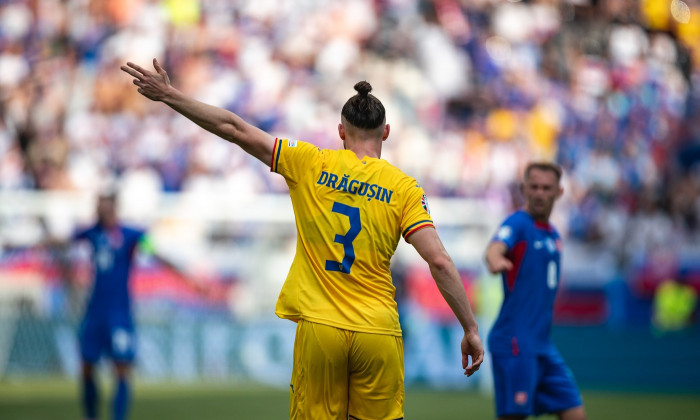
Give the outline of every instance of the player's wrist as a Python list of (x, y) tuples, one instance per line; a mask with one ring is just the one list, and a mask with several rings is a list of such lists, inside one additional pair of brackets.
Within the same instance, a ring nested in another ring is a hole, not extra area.
[(160, 100), (167, 105), (171, 106), (175, 105), (182, 100), (182, 92), (181, 92), (171, 85), (167, 85), (163, 90)]
[(474, 322), (467, 325), (463, 327), (464, 334), (465, 336), (469, 336), (474, 335), (479, 336), (479, 330), (478, 325), (474, 320)]

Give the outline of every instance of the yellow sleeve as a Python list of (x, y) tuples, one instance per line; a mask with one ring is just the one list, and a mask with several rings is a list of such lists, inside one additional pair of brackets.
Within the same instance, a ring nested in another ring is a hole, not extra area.
[(320, 163), (321, 149), (309, 143), (295, 140), (281, 139), (277, 138), (273, 148), (272, 160), (270, 168), (272, 172), (276, 172), (283, 176), (287, 181), (296, 184), (306, 174), (310, 173), (309, 169), (315, 165)]
[(434, 227), (427, 201), (427, 197), (423, 189), (414, 181), (412, 181), (412, 186), (409, 187), (405, 195), (406, 199), (403, 208), (404, 209), (401, 222), (402, 236), (406, 239), (413, 233), (425, 227)]

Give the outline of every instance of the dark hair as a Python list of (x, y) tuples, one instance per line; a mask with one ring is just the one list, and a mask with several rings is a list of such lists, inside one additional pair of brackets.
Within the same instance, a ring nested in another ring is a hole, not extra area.
[(375, 96), (370, 94), (372, 87), (367, 81), (361, 81), (355, 84), (354, 88), (358, 93), (347, 100), (342, 109), (341, 114), (351, 125), (361, 129), (375, 129), (385, 122), (385, 109), (382, 103)]
[(528, 163), (525, 169), (524, 174), (524, 178), (527, 180), (532, 169), (536, 169), (544, 171), (550, 171), (554, 173), (558, 183), (560, 180), (563, 172), (560, 166), (554, 163), (541, 161), (539, 162), (532, 162)]

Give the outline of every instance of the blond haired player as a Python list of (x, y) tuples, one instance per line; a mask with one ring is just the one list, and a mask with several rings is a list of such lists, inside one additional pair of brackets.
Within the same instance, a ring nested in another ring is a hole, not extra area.
[(461, 344), (462, 366), (467, 377), (477, 371), (483, 359), (483, 349), (476, 324), (458, 273), (434, 229), (423, 190), (414, 180), (380, 158), (383, 141), (389, 137), (390, 126), (386, 124), (384, 106), (370, 92), (372, 88), (366, 81), (355, 84), (356, 93), (343, 107), (338, 131), (344, 150), (322, 150), (306, 142), (274, 138), (228, 111), (193, 100), (171, 86), (166, 73), (154, 58), (155, 73), (130, 62), (120, 68), (135, 78), (139, 93), (154, 101), (161, 101), (205, 129), (237, 145), (284, 177), (289, 187), (298, 232), (296, 255), (277, 302), (276, 315), (297, 322), (292, 379), (290, 386), (290, 419), (402, 419), (404, 414), (403, 346), (390, 270), (390, 260), (402, 235), (427, 263), (440, 290), (464, 328), (464, 337)]

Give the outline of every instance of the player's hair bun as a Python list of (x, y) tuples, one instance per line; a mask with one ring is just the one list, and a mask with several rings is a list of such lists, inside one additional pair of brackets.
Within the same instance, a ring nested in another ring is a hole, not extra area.
[(354, 89), (358, 92), (358, 94), (362, 96), (366, 96), (372, 91), (372, 87), (369, 82), (365, 81), (360, 81), (354, 85)]
[(372, 130), (381, 126), (385, 121), (385, 109), (381, 102), (373, 95), (368, 94), (372, 91), (372, 86), (366, 81), (360, 81), (353, 86), (357, 93), (347, 100), (342, 109), (341, 116), (345, 119), (344, 121), (355, 127), (366, 130)]

